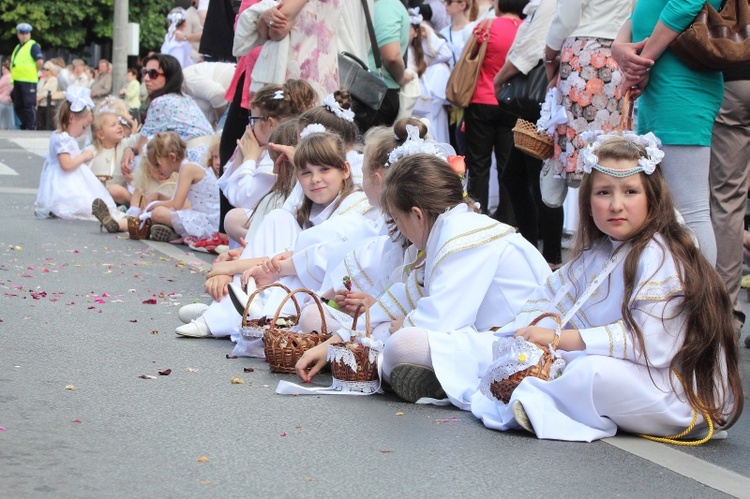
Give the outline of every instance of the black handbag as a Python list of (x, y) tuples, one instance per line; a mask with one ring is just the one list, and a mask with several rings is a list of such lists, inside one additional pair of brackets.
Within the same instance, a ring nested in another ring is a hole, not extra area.
[[(376, 111), (380, 108), (388, 88), (384, 80), (380, 77), (370, 72), (367, 65), (359, 58), (348, 52), (343, 52), (338, 55), (339, 73), (339, 88), (348, 90), (355, 99), (371, 110)], [(366, 0), (362, 0), (363, 7), (367, 23), (372, 51), (378, 73), (381, 72), (382, 61), (380, 55), (368, 6)]]
[(541, 106), (545, 99), (548, 85), (548, 81), (544, 65), (541, 61), (537, 66), (530, 70), (528, 74), (519, 73), (512, 77), (504, 83), (497, 97), (501, 109), (507, 112), (531, 122), (536, 122), (539, 118), (541, 111)]

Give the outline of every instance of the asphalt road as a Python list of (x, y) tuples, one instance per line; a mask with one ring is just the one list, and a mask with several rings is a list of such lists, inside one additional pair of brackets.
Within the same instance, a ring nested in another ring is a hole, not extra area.
[[(0, 133), (0, 413), (0, 498), (53, 497), (502, 497), (603, 497), (750, 497), (750, 416), (745, 414), (726, 439), (695, 448), (677, 448), (626, 436), (588, 444), (540, 441), (526, 433), (488, 431), (468, 413), (452, 408), (418, 406), (401, 402), (391, 394), (366, 397), (274, 395), (279, 379), (294, 381), (292, 376), (271, 374), (262, 359), (226, 359), (232, 348), (229, 341), (180, 339), (174, 335), (179, 305), (209, 299), (202, 293), (203, 271), (211, 258), (176, 246), (146, 243), (100, 232), (96, 223), (34, 219), (32, 208), (48, 135), (41, 133)], [(742, 373), (750, 372), (748, 352), (742, 349)], [(168, 377), (157, 373), (171, 368)], [(237, 376), (244, 384), (230, 383)]]

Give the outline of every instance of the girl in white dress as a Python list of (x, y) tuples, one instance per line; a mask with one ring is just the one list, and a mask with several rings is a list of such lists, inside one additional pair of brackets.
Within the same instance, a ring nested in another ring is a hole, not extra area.
[(42, 171), (34, 211), (37, 218), (57, 217), (67, 219), (95, 220), (91, 213), (92, 202), (97, 198), (104, 200), (106, 207), (113, 217), (122, 218), (107, 190), (92, 172), (87, 164), (95, 155), (90, 151), (80, 152), (77, 138), (82, 136), (91, 122), (91, 109), (94, 105), (90, 98), (90, 89), (73, 85), (65, 93), (66, 100), (61, 103), (58, 113), (59, 128), (50, 136), (49, 153)]
[(258, 202), (270, 192), (275, 183), (274, 162), (269, 155), (268, 145), (270, 137), (279, 125), (293, 119), (314, 106), (317, 100), (317, 95), (310, 84), (302, 80), (289, 80), (282, 85), (266, 85), (255, 93), (250, 104), (251, 113), (249, 126), (240, 140), (233, 156), (225, 166), (224, 171), (219, 180), (219, 186), (230, 204), (235, 207), (226, 214), (224, 220), (225, 229), (230, 239), (230, 247), (235, 248), (239, 246), (240, 239), (245, 237), (249, 220)]
[[(249, 269), (246, 279), (252, 276), (261, 285), (282, 278), (293, 287), (299, 287), (299, 280), (309, 288), (315, 287), (312, 283), (321, 278), (325, 271), (328, 251), (349, 237), (356, 238), (362, 232), (372, 236), (362, 215), (372, 210), (365, 195), (355, 189), (351, 180), (342, 141), (338, 136), (328, 133), (305, 133), (294, 154), (297, 181), (302, 185), (305, 196), (301, 205), (293, 212), (282, 209), (274, 210), (266, 215), (239, 259), (222, 262), (214, 265), (208, 276), (207, 287), (215, 300), (201, 316), (176, 330), (179, 335), (193, 337), (223, 337), (231, 335), (234, 340), (239, 340), (240, 317), (229, 300), (225, 298), (228, 284), (233, 281), (239, 285), (242, 273)], [(266, 305), (273, 313), (282, 297), (270, 292), (262, 297)], [(240, 347), (236, 354), (249, 354), (247, 350)], [(305, 270), (298, 274), (297, 269)]]
[[(518, 313), (528, 297), (549, 276), (549, 268), (539, 252), (511, 228), (474, 211), (473, 202), (465, 197), (462, 181), (446, 160), (436, 156), (434, 146), (417, 139), (409, 141), (392, 153), (384, 176), (381, 197), (381, 208), (413, 246), (413, 259), (406, 269), (405, 281), (389, 287), (370, 308), (371, 321), (376, 324), (390, 322), (390, 336), (386, 336), (382, 367), (383, 378), (401, 398), (414, 402), (424, 397), (447, 397), (459, 407), (468, 407), (468, 395), (474, 392), (481, 367), (469, 365), (477, 355), (474, 349), (486, 346), (479, 338), (479, 331), (507, 323)], [(306, 363), (297, 363), (297, 374), (308, 382), (320, 360), (308, 355)], [(335, 336), (344, 339), (345, 331), (340, 329)]]
[(618, 430), (658, 436), (703, 436), (714, 427), (729, 427), (738, 419), (744, 402), (738, 370), (738, 354), (730, 300), (718, 274), (697, 248), (687, 230), (678, 221), (660, 168), (655, 168), (663, 156), (655, 137), (629, 134), (625, 137), (602, 137), (584, 150), (585, 172), (579, 195), (580, 226), (572, 260), (548, 279), (523, 308), (516, 320), (498, 333), (544, 345), (551, 344), (556, 333), (550, 318), (529, 327), (531, 320), (550, 310), (564, 318), (558, 346), (567, 365), (559, 377), (546, 381), (527, 376), (513, 392), (508, 405), (493, 399), (488, 388), (495, 379), (504, 379), (499, 359), (489, 370), (472, 399), (471, 411), (490, 428), (504, 430), (522, 427), (544, 439), (590, 441), (615, 435)]

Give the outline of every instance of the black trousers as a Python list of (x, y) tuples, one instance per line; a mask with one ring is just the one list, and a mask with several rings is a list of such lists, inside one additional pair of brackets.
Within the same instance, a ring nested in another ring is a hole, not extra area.
[[(220, 164), (220, 175), (224, 173), (224, 165), (228, 162), (236, 147), (236, 142), (241, 138), (245, 131), (250, 113), (248, 109), (241, 107), (242, 93), (245, 80), (245, 74), (239, 80), (233, 101), (230, 103), (219, 146)], [(224, 218), (229, 211), (234, 208), (220, 190), (220, 212), (219, 233), (225, 233), (224, 224)]]
[(25, 82), (15, 81), (11, 95), (15, 112), (21, 122), (20, 130), (36, 130), (36, 100), (37, 84)]
[(541, 236), (543, 243), (543, 255), (549, 264), (558, 264), (562, 262), (561, 249), (561, 242), (563, 226), (563, 208), (550, 208), (542, 202), (539, 180), (543, 160), (536, 159), (513, 147), (510, 152), (502, 180), (508, 193), (515, 217), (516, 225), (523, 236), (536, 247)]
[(466, 161), (468, 172), (468, 193), (471, 198), (480, 203), (483, 212), (487, 214), (488, 208), (489, 186), (491, 162), (493, 151), (495, 156), (498, 170), (498, 177), (500, 184), (500, 206), (496, 217), (507, 223), (512, 219), (512, 214), (505, 212), (511, 208), (503, 189), (502, 179), (503, 173), (510, 151), (513, 147), (513, 135), (512, 130), (517, 118), (503, 111), (497, 105), (471, 104), (466, 109), (464, 114), (466, 147)]

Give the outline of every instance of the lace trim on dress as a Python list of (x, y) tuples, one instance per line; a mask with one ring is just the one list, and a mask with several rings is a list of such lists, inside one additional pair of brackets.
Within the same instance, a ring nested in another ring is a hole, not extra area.
[(514, 228), (508, 227), (503, 230), (503, 226), (499, 223), (494, 223), (491, 225), (479, 228), (474, 230), (454, 237), (448, 240), (438, 251), (434, 259), (434, 263), (429, 271), (431, 275), (441, 262), (450, 255), (459, 251), (469, 249), (483, 245), (514, 232)]
[(681, 294), (684, 290), (683, 285), (678, 275), (674, 274), (669, 276), (661, 281), (647, 281), (641, 284), (634, 297), (630, 302), (639, 301), (663, 301), (677, 294)]

